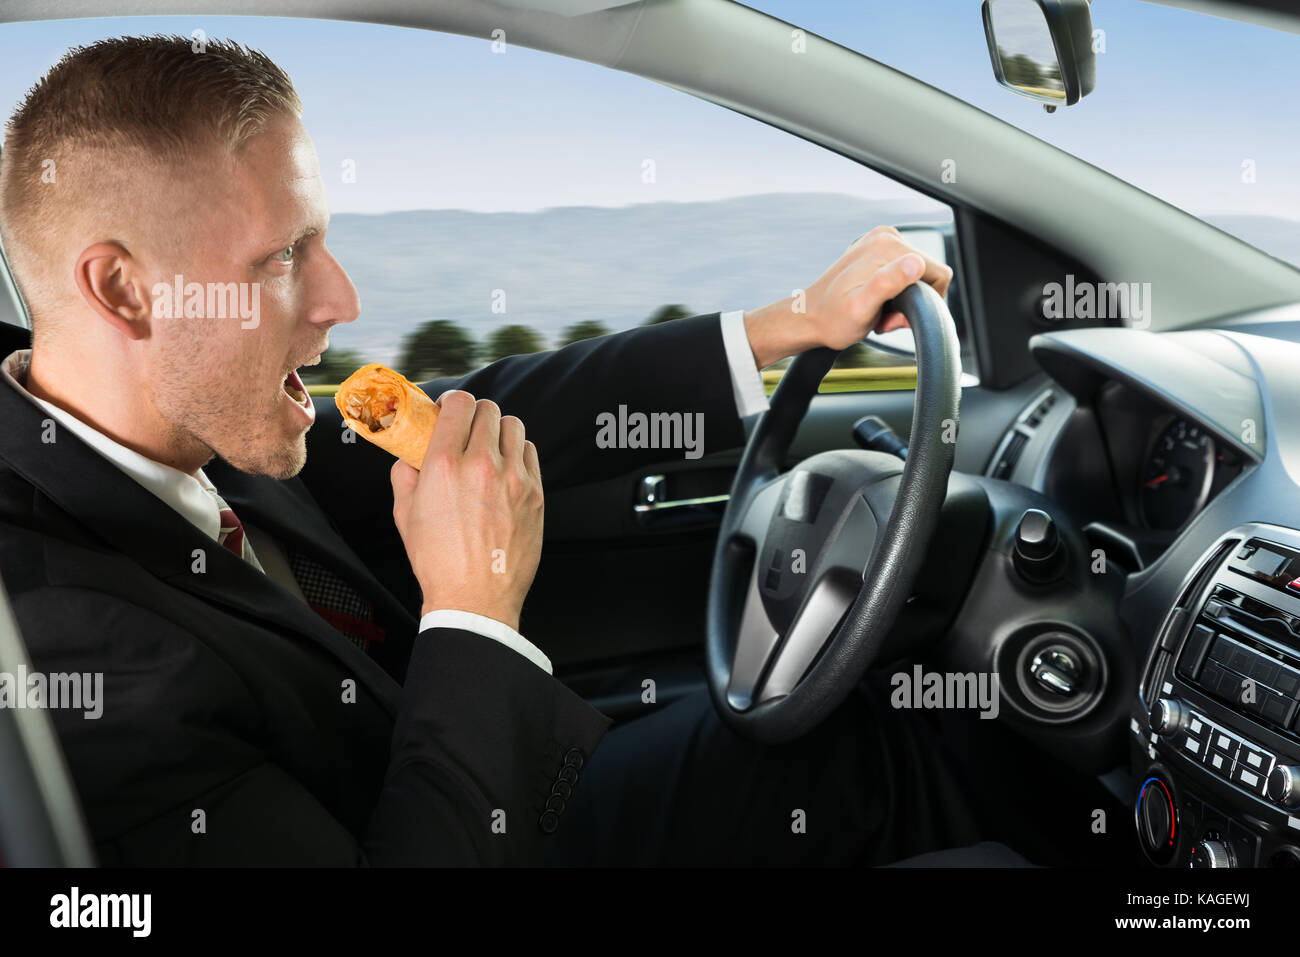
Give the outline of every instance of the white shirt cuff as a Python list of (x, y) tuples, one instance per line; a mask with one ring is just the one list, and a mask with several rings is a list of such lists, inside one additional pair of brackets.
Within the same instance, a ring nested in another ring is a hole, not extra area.
[(762, 377), (749, 343), (743, 319), (743, 309), (721, 313), (720, 324), (724, 348), (728, 363), (738, 415), (743, 419), (751, 415), (767, 411), (769, 404), (764, 389)]
[(476, 633), (500, 642), (518, 652), (540, 667), (548, 674), (553, 674), (551, 662), (547, 656), (515, 630), (502, 622), (478, 614), (452, 609), (436, 609), (422, 616), (419, 627), (421, 632), (429, 628), (453, 628)]

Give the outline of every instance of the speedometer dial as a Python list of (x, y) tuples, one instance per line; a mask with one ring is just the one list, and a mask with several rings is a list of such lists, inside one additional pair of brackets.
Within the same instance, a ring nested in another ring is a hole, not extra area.
[(1214, 440), (1199, 426), (1182, 419), (1176, 419), (1159, 433), (1153, 443), (1144, 468), (1139, 500), (1143, 520), (1148, 527), (1155, 529), (1177, 529), (1187, 522), (1205, 504), (1213, 476), (1216, 450)]

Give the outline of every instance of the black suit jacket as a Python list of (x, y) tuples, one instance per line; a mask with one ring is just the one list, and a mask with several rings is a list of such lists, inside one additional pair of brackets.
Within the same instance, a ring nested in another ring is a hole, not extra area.
[[(439, 864), (540, 862), (609, 720), (520, 654), (484, 636), (455, 629), (416, 631), (419, 596), (391, 521), (390, 457), (364, 442), (348, 442), (331, 400), (318, 401), (307, 470), (326, 510), (303, 480), (280, 481), (242, 474), (215, 459), (205, 470), (240, 517), (334, 570), (371, 601), (387, 637), (376, 657), (366, 655), (292, 594), (213, 541), (65, 429), (44, 442), (44, 413), (6, 384), (0, 387), (0, 569), (36, 671), (103, 674), (103, 716), (94, 721), (68, 710), (51, 710), (103, 864)], [(715, 313), (583, 342), (558, 351), (503, 360), (462, 379), (426, 384), (429, 394), (460, 386), (524, 418), (550, 486), (616, 475), (671, 452), (597, 449), (595, 415), (624, 404), (635, 410), (705, 412), (707, 451), (736, 445), (742, 438)], [(195, 550), (205, 553), (206, 571), (195, 572)]]

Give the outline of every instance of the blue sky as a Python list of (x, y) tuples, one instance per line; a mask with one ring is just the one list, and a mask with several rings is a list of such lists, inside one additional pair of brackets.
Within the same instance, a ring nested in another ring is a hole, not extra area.
[[(174, 17), (0, 24), (0, 108), (7, 113), (35, 79), (71, 45), (125, 33), (205, 31), (260, 47), (290, 73), (306, 106), (305, 120), (318, 145), (334, 210), (372, 212), (416, 208), (528, 210), (560, 205), (619, 205), (646, 201), (707, 199), (774, 191), (840, 191), (868, 198), (905, 196), (901, 187), (857, 165), (743, 117), (647, 81), (596, 66), (517, 48), (494, 56), (487, 40), (360, 24), (256, 18)], [(992, 79), (976, 0), (909, 0), (901, 3), (816, 0), (756, 0), (752, 5), (912, 74), (1195, 213), (1252, 212), (1300, 218), (1300, 129), (1290, 105), (1300, 84), (1300, 37), (1131, 0), (1095, 0), (1094, 25), (1106, 31), (1106, 51), (1099, 56), (1098, 89), (1080, 104), (1048, 116), (1039, 105), (999, 89)], [(357, 162), (357, 183), (343, 184), (335, 172), (346, 158)], [(1242, 160), (1255, 160), (1257, 183), (1241, 183)], [(656, 183), (642, 182), (642, 161), (655, 159)]]

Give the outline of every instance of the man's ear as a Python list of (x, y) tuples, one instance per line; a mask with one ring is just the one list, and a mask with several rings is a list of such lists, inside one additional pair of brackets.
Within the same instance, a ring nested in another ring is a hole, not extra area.
[(138, 340), (148, 336), (152, 310), (151, 301), (144, 287), (139, 263), (119, 243), (99, 242), (88, 247), (79, 255), (75, 267), (75, 280), (79, 291), (87, 305), (98, 315), (129, 338)]

